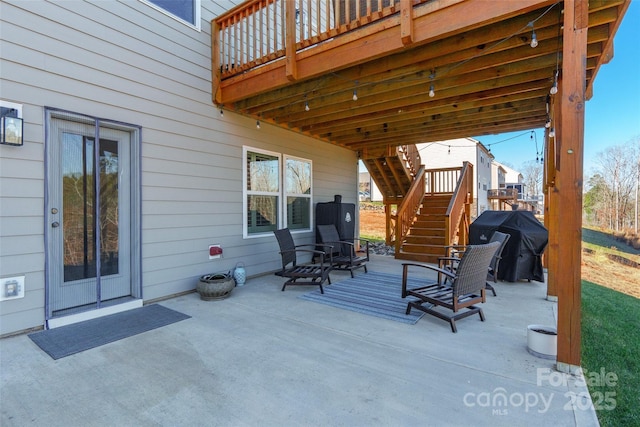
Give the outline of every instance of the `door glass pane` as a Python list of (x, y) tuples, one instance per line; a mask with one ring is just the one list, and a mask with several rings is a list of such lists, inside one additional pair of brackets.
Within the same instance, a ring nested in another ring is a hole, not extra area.
[(81, 135), (69, 133), (63, 133), (62, 143), (63, 209), (64, 281), (67, 282), (96, 276), (95, 247), (95, 219), (93, 214), (95, 203), (95, 195), (93, 159), (94, 155), (94, 141)]
[(118, 142), (101, 139), (99, 145), (100, 153), (100, 231), (101, 276), (105, 276), (114, 274), (118, 274), (119, 244), (119, 200), (118, 173), (119, 169)]
[[(96, 252), (95, 241), (97, 224), (95, 214), (96, 205), (94, 155), (95, 146), (94, 139), (71, 133), (63, 133), (63, 222), (64, 244), (64, 282), (96, 277)], [(118, 231), (119, 215), (118, 192), (118, 141), (100, 140), (100, 206), (101, 276), (118, 274), (119, 235)]]

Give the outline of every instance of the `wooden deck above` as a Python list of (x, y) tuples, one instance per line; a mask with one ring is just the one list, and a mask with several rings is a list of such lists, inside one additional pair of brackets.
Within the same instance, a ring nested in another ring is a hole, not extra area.
[[(213, 21), (213, 101), (219, 106), (360, 152), (366, 157), (377, 157), (366, 153), (393, 146), (470, 136), (540, 128), (553, 119), (553, 85), (562, 83), (563, 37), (563, 2), (535, 0), (330, 0), (252, 0), (244, 3)], [(628, 0), (593, 0), (579, 18), (588, 21), (588, 42), (585, 84), (589, 95), (599, 67), (611, 59), (613, 52), (613, 36), (628, 5)], [(538, 45), (531, 47), (534, 31)]]

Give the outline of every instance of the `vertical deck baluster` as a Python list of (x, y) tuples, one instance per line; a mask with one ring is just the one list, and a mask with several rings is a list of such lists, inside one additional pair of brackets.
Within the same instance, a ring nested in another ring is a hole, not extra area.
[(326, 12), (324, 13), (325, 19), (325, 27), (324, 32), (328, 33), (331, 29), (330, 24), (331, 20), (330, 11), (330, 0), (326, 0), (324, 4), (325, 4), (324, 11)]
[(261, 59), (264, 55), (264, 43), (265, 33), (263, 15), (264, 17), (263, 2), (259, 2), (259, 15), (258, 19), (259, 23), (259, 27), (258, 28), (260, 36), (259, 41), (259, 56)]
[(239, 22), (239, 48), (240, 46), (239, 55), (239, 61), (238, 66), (244, 69), (246, 46), (247, 42), (245, 38), (246, 16), (246, 9), (241, 12)]
[(312, 22), (313, 24), (312, 17), (313, 19), (311, 0), (307, 0), (306, 11), (307, 9), (307, 30), (305, 36), (301, 41), (306, 39), (310, 39), (312, 36)]
[(279, 26), (281, 30), (281, 49), (285, 49), (286, 47), (286, 3), (285, 5), (286, 0), (277, 0), (280, 1), (280, 14), (279, 18), (280, 20), (280, 24)]
[(226, 50), (225, 67), (227, 72), (231, 70), (232, 58), (232, 43), (234, 42), (232, 39), (230, 22), (227, 18), (225, 21), (225, 31), (227, 42)]
[(322, 31), (321, 22), (321, 7), (322, 3), (321, 1), (317, 1), (315, 2), (316, 6), (316, 27), (315, 36), (319, 35)]
[(345, 19), (345, 23), (347, 26), (350, 22), (350, 1), (346, 0), (345, 1), (345, 8), (344, 13)]
[(252, 27), (251, 32), (252, 48), (252, 56), (251, 61), (255, 61), (258, 57), (257, 45), (259, 41), (259, 38), (256, 30), (257, 28), (257, 6), (255, 3), (252, 7)]
[(234, 44), (233, 53), (233, 61), (231, 65), (231, 69), (235, 71), (236, 68), (238, 64), (238, 39), (239, 41), (238, 32), (238, 16), (234, 14), (233, 23)]

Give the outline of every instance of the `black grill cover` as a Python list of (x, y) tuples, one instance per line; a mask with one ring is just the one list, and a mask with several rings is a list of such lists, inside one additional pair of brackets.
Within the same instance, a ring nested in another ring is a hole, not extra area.
[(539, 281), (544, 281), (543, 267), (541, 257), (548, 243), (548, 231), (535, 217), (531, 211), (485, 211), (469, 226), (469, 244), (483, 244), (488, 242), (494, 231), (498, 231), (509, 234), (511, 236), (503, 251), (498, 270), (498, 279), (513, 282), (524, 279)]

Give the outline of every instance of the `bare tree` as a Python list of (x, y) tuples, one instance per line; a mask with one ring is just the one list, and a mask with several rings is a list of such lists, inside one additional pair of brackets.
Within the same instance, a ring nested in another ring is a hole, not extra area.
[[(598, 155), (599, 169), (597, 173), (599, 177), (598, 185), (591, 188), (590, 192), (597, 191), (598, 195), (592, 194), (591, 201), (598, 204), (590, 206), (606, 215), (609, 228), (617, 231), (623, 228), (632, 226), (634, 222), (634, 210), (637, 203), (636, 191), (638, 180), (638, 163), (639, 149), (638, 145), (633, 143), (609, 147)], [(601, 223), (605, 218), (600, 218)]]
[(532, 160), (526, 162), (522, 164), (523, 169), (522, 170), (524, 181), (528, 194), (532, 196), (536, 196), (542, 193), (543, 169), (543, 164)]

